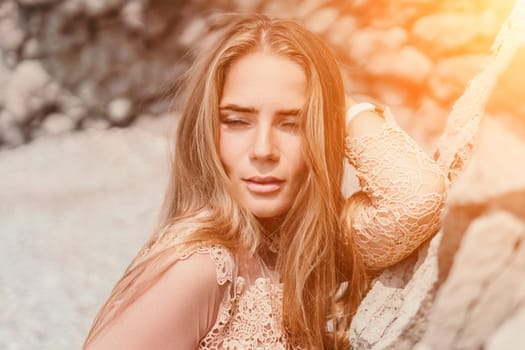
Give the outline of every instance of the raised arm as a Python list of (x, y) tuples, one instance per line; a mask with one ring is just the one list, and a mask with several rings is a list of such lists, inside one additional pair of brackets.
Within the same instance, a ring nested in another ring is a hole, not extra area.
[(218, 265), (207, 252), (197, 252), (184, 259), (177, 261), (158, 281), (133, 303), (102, 333), (93, 340), (86, 349), (91, 350), (114, 349), (144, 350), (149, 349), (197, 349), (200, 340), (214, 324), (220, 304), (226, 292), (228, 281), (224, 280), (223, 272), (218, 270)]
[(439, 214), (443, 204), (447, 185), (445, 176), (437, 165), (397, 124), (388, 109), (382, 115), (372, 112), (362, 112), (347, 124), (346, 154), (349, 161), (354, 167), (362, 189), (347, 200), (355, 201), (353, 216), (354, 240), (367, 268), (375, 270), (390, 266), (406, 257), (439, 229)]

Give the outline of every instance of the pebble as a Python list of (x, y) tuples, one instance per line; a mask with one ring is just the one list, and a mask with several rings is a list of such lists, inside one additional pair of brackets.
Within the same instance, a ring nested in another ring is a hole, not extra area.
[(53, 113), (46, 116), (45, 120), (42, 122), (41, 127), (45, 134), (54, 136), (57, 135), (65, 134), (71, 131), (75, 128), (75, 122), (69, 116), (59, 113)]
[(429, 49), (437, 54), (442, 54), (459, 49), (464, 51), (469, 43), (474, 40), (478, 32), (479, 23), (477, 15), (472, 13), (439, 13), (425, 16), (418, 19), (414, 24), (412, 28), (412, 33), (416, 39), (427, 45)]
[(130, 100), (126, 98), (118, 98), (111, 101), (108, 105), (108, 113), (109, 119), (113, 122), (118, 124), (124, 122), (131, 116), (132, 108), (132, 104)]
[(31, 113), (41, 108), (47, 102), (48, 98), (52, 98), (56, 92), (56, 87), (51, 89), (54, 91), (45, 90), (50, 87), (51, 79), (49, 75), (44, 69), (39, 61), (35, 60), (26, 60), (17, 65), (9, 80), (5, 98), (5, 107), (12, 115), (16, 117), (19, 122), (23, 122), (31, 117)]

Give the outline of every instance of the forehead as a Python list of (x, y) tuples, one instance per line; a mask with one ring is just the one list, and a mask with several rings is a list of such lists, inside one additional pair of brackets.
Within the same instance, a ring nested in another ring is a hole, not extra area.
[(231, 103), (255, 107), (282, 108), (302, 108), (306, 99), (307, 79), (304, 70), (299, 64), (284, 56), (276, 54), (263, 52), (255, 52), (243, 56), (234, 61), (227, 72), (221, 98), (221, 105)]

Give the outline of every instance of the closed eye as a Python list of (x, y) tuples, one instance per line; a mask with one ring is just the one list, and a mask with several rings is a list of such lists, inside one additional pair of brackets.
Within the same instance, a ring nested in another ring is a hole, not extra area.
[(287, 131), (296, 132), (298, 132), (300, 127), (300, 122), (297, 120), (283, 120), (279, 125), (281, 128)]
[(227, 117), (222, 119), (221, 118), (221, 123), (229, 128), (236, 129), (249, 127), (251, 123), (247, 120), (239, 118), (235, 118)]

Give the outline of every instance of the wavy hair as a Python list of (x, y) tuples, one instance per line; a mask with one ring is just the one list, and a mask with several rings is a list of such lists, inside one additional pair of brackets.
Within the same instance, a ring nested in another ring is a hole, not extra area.
[(183, 255), (199, 245), (220, 244), (234, 252), (243, 251), (256, 252), (265, 239), (263, 229), (255, 217), (235, 202), (228, 189), (229, 180), (218, 154), (219, 130), (219, 104), (226, 75), (233, 62), (252, 52), (261, 51), (283, 56), (299, 64), (307, 77), (307, 101), (304, 110), (304, 126), (305, 152), (309, 170), (304, 184), (281, 225), (280, 252), (277, 261), (277, 268), (284, 284), (283, 301), (284, 328), (291, 343), (317, 349), (339, 349), (349, 347), (347, 333), (350, 323), (365, 290), (366, 283), (364, 268), (353, 244), (351, 228), (352, 202), (346, 204), (341, 192), (343, 173), (345, 128), (344, 122), (345, 98), (342, 80), (338, 65), (331, 51), (323, 41), (294, 21), (268, 18), (262, 14), (246, 15), (223, 15), (221, 25), (222, 31), (214, 45), (199, 54), (182, 86), (185, 96), (178, 128), (169, 181), (158, 223), (149, 240), (131, 263), (95, 319), (84, 346), (101, 332), (128, 306), (148, 289)]

